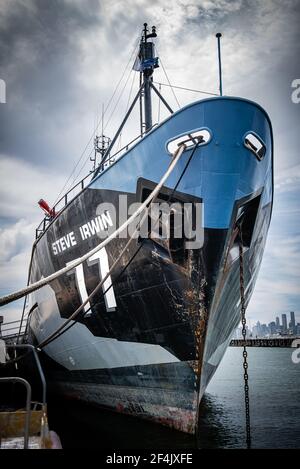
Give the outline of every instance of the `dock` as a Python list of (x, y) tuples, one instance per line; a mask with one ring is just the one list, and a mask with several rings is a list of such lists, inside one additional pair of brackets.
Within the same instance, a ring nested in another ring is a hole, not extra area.
[[(24, 337), (24, 331), (18, 326), (8, 327), (9, 334), (2, 336), (0, 331), (0, 385), (1, 389), (0, 416), (0, 449), (62, 449), (60, 440), (57, 434), (53, 431), (49, 429), (48, 422), (46, 394), (46, 381), (39, 358), (37, 351), (33, 345), (25, 343), (17, 343), (22, 341)], [(31, 353), (32, 361), (26, 363), (31, 365), (35, 365), (36, 370), (41, 386), (42, 394), (38, 401), (32, 400), (33, 392), (32, 384), (28, 380), (30, 377), (35, 385), (34, 374), (27, 372), (26, 379), (22, 376), (17, 376), (25, 374), (21, 364), (28, 359)], [(13, 366), (18, 361), (18, 368)], [(24, 396), (26, 403), (24, 407)], [(18, 328), (18, 333), (14, 330)], [(0, 324), (4, 324), (2, 320)], [(19, 393), (22, 389), (23, 393)]]
[(241, 347), (245, 345), (248, 347), (271, 347), (292, 348), (290, 347), (296, 348), (300, 347), (300, 337), (292, 337), (258, 338), (249, 338), (245, 341), (242, 339), (232, 339), (230, 343), (230, 347)]

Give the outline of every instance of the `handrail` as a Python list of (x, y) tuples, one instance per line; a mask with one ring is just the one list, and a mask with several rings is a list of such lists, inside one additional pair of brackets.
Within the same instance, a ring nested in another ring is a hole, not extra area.
[[(30, 418), (31, 410), (31, 387), (28, 381), (22, 378), (18, 377), (9, 377), (5, 378), (0, 378), (0, 382), (19, 382), (25, 385), (27, 390), (26, 401), (26, 416), (24, 432), (24, 449), (28, 449), (29, 435)], [(45, 415), (46, 413), (46, 407), (47, 409), (46, 400), (46, 383), (45, 376), (43, 372), (37, 352), (36, 348), (30, 344), (14, 344), (12, 345), (6, 344), (6, 349), (28, 349), (33, 353), (36, 364), (41, 381), (42, 385), (42, 410)]]
[[(23, 334), (26, 330), (26, 324), (21, 324), (21, 320), (14, 320), (16, 321), (12, 321), (6, 322), (1, 324), (0, 331), (0, 338), (8, 338), (17, 335), (18, 329), (19, 331), (20, 329)], [(16, 333), (12, 332), (9, 334), (5, 334), (9, 331), (16, 331), (14, 332)], [(11, 327), (6, 327), (12, 325), (14, 324), (16, 324), (15, 325)], [(27, 319), (27, 318), (28, 317), (24, 318)]]
[[(84, 182), (87, 178), (91, 176), (91, 172), (88, 173), (88, 174), (77, 183), (73, 186), (57, 201), (53, 207), (54, 210), (58, 207), (60, 203), (64, 200), (65, 203), (64, 203), (63, 207), (67, 205), (68, 201), (68, 195), (75, 189), (80, 185), (81, 189), (80, 193), (84, 188)], [(43, 233), (45, 231), (46, 227), (46, 223), (52, 221), (53, 217), (45, 216), (36, 229), (36, 238), (38, 238), (39, 234)]]
[(18, 323), (19, 325), (20, 321), (21, 320), (16, 320), (14, 321), (13, 321), (2, 323), (2, 326), (6, 325), (15, 324), (13, 323)]
[[(109, 159), (105, 162), (109, 162), (112, 159), (117, 155), (123, 151), (125, 150), (128, 151), (130, 145), (136, 141), (141, 138), (141, 135), (139, 135), (125, 145), (119, 150), (115, 153), (109, 157)], [(114, 163), (113, 161), (112, 163)]]
[[(70, 201), (74, 199), (75, 196), (82, 192), (84, 188), (84, 182), (87, 178), (92, 177), (95, 172), (99, 169), (100, 175), (104, 170), (104, 166), (102, 169), (101, 166), (102, 164), (112, 166), (116, 161), (113, 161), (117, 155), (118, 155), (124, 150), (128, 151), (130, 146), (139, 139), (142, 137), (140, 134), (115, 153), (112, 155), (103, 163), (100, 162), (99, 166), (93, 171), (91, 171), (78, 182), (67, 191), (55, 204), (51, 209), (55, 210), (63, 200), (64, 202), (63, 208), (69, 203), (68, 199), (68, 195), (75, 189), (79, 186), (81, 186), (81, 190), (70, 199)], [(55, 217), (45, 216), (36, 229), (36, 239), (46, 230), (47, 224), (51, 222)], [(153, 124), (152, 128), (156, 126), (158, 124)]]
[[(3, 330), (2, 328), (2, 332), (4, 332), (14, 330), (18, 330), (19, 327), (18, 326), (14, 326), (16, 327), (7, 328)], [(23, 325), (22, 327), (24, 327)]]
[(36, 348), (33, 345), (29, 344), (14, 344), (12, 345), (6, 345), (6, 348), (13, 348), (13, 349), (17, 348), (22, 349), (22, 348), (26, 348), (33, 353), (38, 370), (42, 384), (42, 398), (43, 410), (45, 410), (46, 406), (46, 383), (45, 376), (43, 372), (37, 352)]
[(3, 377), (5, 378), (0, 378), (0, 383), (17, 382), (18, 382), (22, 384), (26, 387), (27, 394), (26, 392), (26, 416), (24, 430), (24, 449), (28, 449), (29, 435), (30, 418), (31, 410), (31, 387), (29, 383), (29, 382), (22, 378), (18, 377)]
[[(0, 336), (1, 340), (5, 340), (6, 341), (12, 339), (17, 339), (19, 334), (19, 331), (12, 334), (4, 335)], [(22, 335), (26, 332), (24, 331), (22, 331), (21, 334)]]

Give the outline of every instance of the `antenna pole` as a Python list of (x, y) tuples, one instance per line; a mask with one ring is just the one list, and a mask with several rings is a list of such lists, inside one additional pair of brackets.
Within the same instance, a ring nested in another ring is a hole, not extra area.
[(142, 73), (140, 73), (139, 84), (141, 92), (140, 93), (139, 100), (139, 104), (140, 110), (139, 108), (140, 114), (140, 132), (141, 138), (144, 134), (144, 130), (143, 111), (143, 99), (144, 89), (142, 85), (143, 85), (143, 78)]
[(221, 48), (220, 39), (222, 36), (222, 34), (217, 32), (216, 37), (218, 41), (218, 52), (219, 70), (219, 84), (220, 96), (224, 95), (223, 94), (222, 81), (222, 71), (221, 54)]
[(153, 79), (152, 77), (154, 69), (158, 67), (158, 58), (155, 56), (154, 43), (148, 40), (157, 37), (155, 25), (149, 31), (147, 23), (144, 24), (140, 46), (139, 56), (140, 63), (138, 67), (133, 69), (140, 71), (140, 85), (143, 81), (143, 87), (141, 97), (141, 101), (143, 101), (144, 113), (144, 120), (141, 111), (141, 134), (149, 132), (152, 127), (152, 114), (151, 91), (151, 87)]
[[(144, 89), (144, 102), (145, 124), (145, 131), (148, 132), (152, 127), (152, 114), (151, 91), (151, 87), (152, 75), (153, 71), (151, 68), (143, 70), (144, 84), (145, 84)], [(147, 27), (147, 23), (144, 23), (144, 55), (146, 59), (148, 53), (147, 46), (148, 31)]]

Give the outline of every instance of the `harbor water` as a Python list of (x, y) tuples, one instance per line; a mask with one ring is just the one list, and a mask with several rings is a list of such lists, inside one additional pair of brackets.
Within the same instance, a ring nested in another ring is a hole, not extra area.
[[(195, 448), (245, 448), (245, 423), (242, 356), (242, 348), (229, 347), (219, 368), (209, 386), (201, 404), (199, 427), (199, 434), (197, 440), (189, 435), (132, 417), (106, 411), (82, 404), (51, 398), (49, 404), (49, 416), (50, 426), (61, 436), (63, 448), (98, 448), (121, 449), (132, 448), (149, 449), (176, 448), (180, 449)], [(287, 348), (248, 348), (249, 362), (252, 448), (300, 448), (300, 364), (293, 363), (292, 358), (293, 349)]]

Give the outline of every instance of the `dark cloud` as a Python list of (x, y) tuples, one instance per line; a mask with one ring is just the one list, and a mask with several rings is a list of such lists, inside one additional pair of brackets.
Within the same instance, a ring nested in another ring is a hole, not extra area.
[(0, 75), (7, 83), (7, 105), (0, 107), (0, 135), (1, 153), (12, 155), (44, 165), (53, 164), (53, 159), (58, 165), (69, 142), (60, 141), (59, 129), (72, 125), (72, 121), (80, 114), (78, 99), (80, 91), (77, 79), (77, 72), (82, 58), (78, 46), (78, 37), (93, 29), (101, 27), (101, 9), (97, 0), (89, 0), (82, 3), (66, 1), (35, 0), (30, 2), (8, 2), (10, 8), (4, 8), (0, 17)]
[[(111, 2), (96, 0), (28, 0), (24, 2), (16, 0), (6, 0), (0, 12), (0, 76), (7, 82), (7, 104), (0, 107), (0, 138), (1, 152), (46, 167), (55, 165), (64, 170), (74, 162), (90, 136), (97, 97), (96, 90), (86, 89), (78, 79), (78, 75), (91, 72), (91, 64), (83, 65), (86, 52), (79, 46), (86, 37), (98, 37), (102, 31), (106, 50), (100, 49), (95, 68), (101, 72), (110, 67), (110, 62), (119, 56), (120, 64), (126, 62), (125, 54), (128, 50), (128, 44), (146, 19), (150, 24), (155, 17), (162, 41), (182, 48), (186, 37), (192, 29), (194, 40), (193, 49), (187, 52), (194, 56), (201, 47), (201, 42), (218, 30), (224, 31), (224, 48), (228, 42), (234, 56), (237, 39), (249, 45), (249, 55), (252, 47), (258, 47), (256, 42), (258, 33), (266, 46), (257, 51), (257, 63), (252, 55), (251, 61), (255, 66), (252, 73), (256, 75), (256, 80), (251, 77), (245, 87), (252, 92), (251, 87), (257, 79), (257, 74), (272, 77), (268, 92), (262, 90), (262, 99), (273, 100), (275, 90), (278, 100), (288, 107), (296, 120), (298, 110), (289, 100), (290, 83), (299, 73), (298, 54), (300, 42), (298, 25), (300, 3), (288, 0), (284, 8), (278, 0), (269, 1), (249, 0), (182, 1), (165, 3), (158, 0), (147, 2), (143, 1)], [(283, 23), (280, 29), (271, 34), (273, 17), (285, 16), (285, 11), (289, 12), (289, 24)], [(279, 50), (273, 49), (270, 40), (278, 46), (278, 34), (282, 35), (282, 43), (286, 50), (284, 54)], [(240, 61), (240, 67), (236, 67), (236, 79), (243, 78), (244, 61)], [(90, 133), (85, 125), (79, 124), (90, 115)], [(110, 95), (112, 81), (110, 76), (104, 89)], [(179, 67), (179, 63), (170, 58), (170, 62)], [(226, 59), (224, 55), (224, 73), (226, 73)], [(280, 64), (277, 59), (278, 54), (282, 57)], [(88, 52), (96, 45), (91, 43)]]
[(14, 1), (9, 2), (10, 8), (2, 10), (0, 17), (0, 28), (1, 34), (0, 57), (3, 64), (12, 62), (15, 47), (20, 41), (29, 44), (33, 51), (38, 52), (39, 58), (41, 64), (46, 63), (47, 59), (60, 54), (69, 47), (72, 47), (72, 32), (76, 33), (79, 30), (84, 30), (99, 23), (100, 16), (99, 11), (99, 3), (95, 0), (88, 0), (84, 2), (85, 8), (83, 9), (79, 3), (75, 2), (51, 0), (30, 0), (32, 1), (22, 3)]

